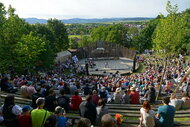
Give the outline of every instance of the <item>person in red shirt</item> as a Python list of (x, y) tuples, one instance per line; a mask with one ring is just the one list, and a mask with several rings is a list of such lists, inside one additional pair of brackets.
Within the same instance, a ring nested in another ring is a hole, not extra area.
[(100, 98), (98, 95), (96, 90), (93, 90), (92, 101), (95, 106), (99, 105), (98, 104), (98, 102)]
[(19, 116), (19, 126), (22, 127), (32, 127), (32, 122), (30, 114), (30, 111), (33, 109), (28, 105), (26, 105), (22, 108), (23, 114)]
[(73, 95), (71, 100), (71, 104), (70, 107), (71, 105), (71, 110), (79, 110), (79, 105), (81, 104), (82, 100), (81, 96), (77, 95), (79, 94), (78, 91), (75, 91), (75, 95)]
[(130, 103), (133, 104), (139, 104), (139, 92), (135, 91), (135, 89), (136, 88), (132, 87), (130, 89), (131, 93), (130, 91)]

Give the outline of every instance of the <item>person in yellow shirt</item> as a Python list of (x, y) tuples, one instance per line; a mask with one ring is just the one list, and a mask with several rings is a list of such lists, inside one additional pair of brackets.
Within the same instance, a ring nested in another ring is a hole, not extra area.
[(44, 109), (43, 108), (45, 104), (45, 99), (41, 97), (40, 97), (36, 100), (37, 108), (35, 109), (31, 112), (32, 122), (33, 127), (43, 127), (44, 124), (47, 118), (51, 115), (50, 112)]

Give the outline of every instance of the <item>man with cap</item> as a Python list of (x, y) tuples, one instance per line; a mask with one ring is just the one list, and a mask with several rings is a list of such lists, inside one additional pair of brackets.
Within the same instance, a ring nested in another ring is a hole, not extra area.
[(40, 97), (36, 100), (37, 108), (35, 109), (31, 112), (32, 122), (33, 127), (43, 127), (43, 126), (45, 122), (48, 117), (49, 115), (50, 117), (50, 112), (44, 109), (43, 108), (45, 104), (45, 98)]
[(30, 112), (32, 109), (29, 105), (25, 105), (24, 107), (23, 105), (22, 111), (22, 115), (19, 116), (19, 126), (22, 127), (32, 127), (32, 122), (30, 114)]

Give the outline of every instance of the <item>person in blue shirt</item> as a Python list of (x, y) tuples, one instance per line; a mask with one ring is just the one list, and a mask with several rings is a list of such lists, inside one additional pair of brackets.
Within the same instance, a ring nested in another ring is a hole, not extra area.
[(170, 99), (169, 97), (164, 97), (162, 101), (164, 105), (159, 107), (156, 116), (158, 119), (159, 123), (161, 127), (173, 127), (174, 123), (175, 109), (173, 106), (169, 105)]
[(55, 113), (57, 116), (57, 126), (55, 127), (66, 127), (68, 123), (67, 122), (68, 119), (64, 116), (66, 115), (64, 108), (60, 107), (62, 106), (57, 106), (55, 109)]

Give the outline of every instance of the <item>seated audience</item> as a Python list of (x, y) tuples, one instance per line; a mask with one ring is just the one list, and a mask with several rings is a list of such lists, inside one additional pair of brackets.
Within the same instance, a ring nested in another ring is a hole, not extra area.
[(69, 97), (65, 96), (65, 91), (66, 90), (62, 89), (60, 91), (61, 96), (57, 98), (58, 107), (59, 106), (60, 106), (64, 108), (67, 114), (68, 110), (69, 112), (70, 107), (69, 102), (70, 104), (70, 100)]
[(81, 96), (79, 96), (78, 90), (76, 90), (74, 95), (72, 96), (71, 103), (71, 110), (79, 110), (79, 105), (81, 104), (82, 100)]
[(119, 88), (117, 88), (114, 94), (114, 103), (121, 103), (122, 96), (121, 91), (121, 89)]
[(128, 93), (128, 90), (125, 90), (125, 92), (123, 96), (122, 97), (122, 104), (129, 104), (130, 102), (130, 97)]
[(183, 102), (183, 100), (181, 99), (177, 99), (175, 95), (173, 94), (171, 94), (170, 101), (169, 105), (170, 105), (174, 106), (176, 110), (177, 110), (181, 109)]
[(187, 93), (184, 93), (184, 96), (182, 98), (183, 104), (182, 105), (182, 109), (190, 109), (190, 98), (189, 98)]
[(95, 90), (93, 90), (92, 101), (92, 102), (96, 107), (98, 104), (98, 102), (100, 98), (98, 95), (97, 91)]
[(139, 104), (139, 92), (136, 92), (134, 87), (131, 87), (130, 90), (131, 91), (130, 94), (130, 103), (133, 104)]

